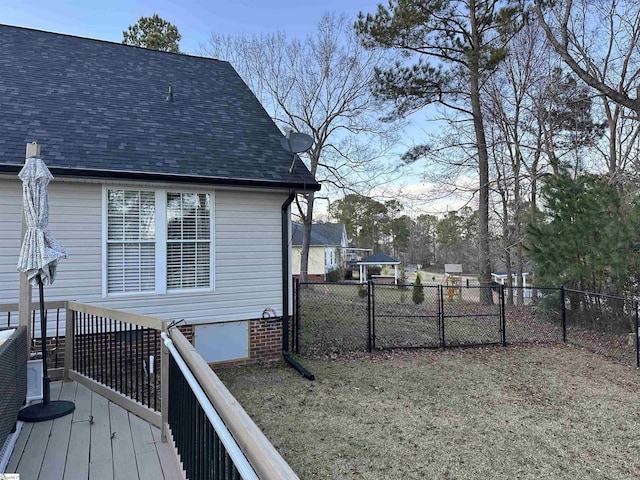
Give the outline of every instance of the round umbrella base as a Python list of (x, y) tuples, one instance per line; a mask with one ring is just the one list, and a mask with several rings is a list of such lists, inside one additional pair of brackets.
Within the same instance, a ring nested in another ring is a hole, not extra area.
[(24, 408), (18, 413), (18, 419), (25, 422), (37, 422), (50, 420), (64, 416), (74, 411), (75, 407), (74, 403), (70, 401), (51, 401), (47, 404), (41, 403), (32, 405)]

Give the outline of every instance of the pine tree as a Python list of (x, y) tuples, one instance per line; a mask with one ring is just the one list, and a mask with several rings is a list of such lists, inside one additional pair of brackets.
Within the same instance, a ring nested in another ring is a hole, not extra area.
[(127, 31), (123, 31), (123, 44), (132, 45), (155, 50), (179, 53), (179, 43), (181, 36), (178, 31), (177, 27), (163, 19), (156, 14), (151, 17), (140, 17), (137, 23), (129, 26)]
[(425, 299), (424, 290), (422, 286), (421, 279), (419, 271), (418, 273), (413, 288), (412, 298), (414, 303), (418, 305), (423, 303)]
[(635, 263), (637, 246), (634, 241), (634, 231), (638, 230), (634, 222), (621, 222), (620, 218), (638, 218), (635, 214), (625, 215), (619, 191), (600, 175), (583, 175), (573, 178), (565, 171), (552, 178), (542, 187), (541, 193), (546, 207), (543, 218), (538, 224), (527, 226), (528, 244), (527, 250), (535, 265), (536, 283), (541, 286), (563, 286), (586, 291), (619, 294), (629, 276), (631, 264)]
[[(460, 0), (389, 0), (388, 5), (379, 4), (375, 14), (359, 14), (356, 28), (364, 44), (372, 48), (394, 49), (404, 54), (404, 61), (389, 69), (377, 71), (375, 93), (382, 99), (394, 102), (396, 116), (405, 117), (429, 104), (438, 103), (468, 115), (474, 126), (479, 176), (478, 201), (479, 272), (481, 284), (488, 286), (491, 281), (491, 260), (489, 226), (489, 158), (482, 109), (482, 85), (508, 53), (507, 44), (512, 34), (521, 27), (524, 13), (521, 3), (514, 0), (471, 2)], [(421, 145), (404, 157), (418, 159), (428, 146)], [(488, 288), (482, 290), (482, 302), (489, 305), (494, 301)]]

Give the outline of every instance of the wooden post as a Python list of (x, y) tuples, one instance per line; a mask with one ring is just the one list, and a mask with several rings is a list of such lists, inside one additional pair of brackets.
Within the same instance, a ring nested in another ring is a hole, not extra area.
[[(30, 323), (31, 313), (32, 288), (28, 281), (25, 273), (21, 273), (19, 279), (19, 325), (26, 326), (27, 332), (27, 355), (29, 355), (31, 344), (31, 338), (32, 334), (31, 329), (31, 321)], [(33, 156), (40, 157), (40, 146), (37, 142), (34, 142), (26, 144), (26, 158), (35, 157)], [(22, 230), (21, 239), (24, 239), (27, 227), (23, 208), (22, 221)]]

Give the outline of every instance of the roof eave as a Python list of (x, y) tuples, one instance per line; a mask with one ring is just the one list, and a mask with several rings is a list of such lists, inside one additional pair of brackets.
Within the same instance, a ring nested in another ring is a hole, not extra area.
[[(318, 183), (294, 182), (263, 180), (244, 178), (213, 177), (201, 176), (168, 174), (139, 172), (117, 171), (86, 169), (69, 168), (49, 166), (50, 172), (54, 175), (68, 177), (76, 176), (85, 178), (108, 179), (120, 179), (154, 181), (188, 183), (203, 183), (216, 185), (282, 189), (311, 192), (319, 191), (322, 186)], [(17, 175), (24, 165), (6, 165), (0, 165), (0, 173), (13, 173)]]

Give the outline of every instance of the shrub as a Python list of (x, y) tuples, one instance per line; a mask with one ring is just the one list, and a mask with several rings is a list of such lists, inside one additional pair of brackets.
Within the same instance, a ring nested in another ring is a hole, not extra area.
[(424, 292), (421, 281), (420, 273), (417, 273), (416, 280), (414, 284), (413, 289), (412, 299), (415, 304), (422, 304), (425, 298), (424, 296)]
[(382, 267), (377, 265), (371, 265), (373, 266), (368, 266), (368, 274), (369, 276), (374, 275), (380, 275), (382, 270)]
[(339, 268), (335, 268), (326, 273), (326, 282), (331, 283), (336, 283), (342, 281), (344, 276), (344, 272), (343, 269)]
[(361, 284), (358, 287), (358, 294), (360, 298), (364, 298), (367, 296), (368, 292), (367, 288), (365, 285)]

